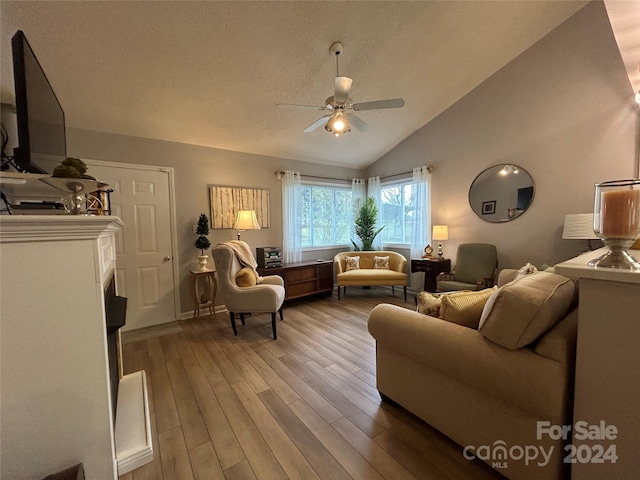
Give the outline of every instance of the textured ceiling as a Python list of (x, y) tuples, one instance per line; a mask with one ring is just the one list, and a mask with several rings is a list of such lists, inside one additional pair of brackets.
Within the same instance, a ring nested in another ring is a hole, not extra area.
[[(14, 2), (0, 1), (2, 54), (1, 79), (3, 101), (12, 101), (13, 81), (9, 39), (18, 28), (24, 31), (62, 104), (68, 126), (363, 169), (424, 125), (585, 5), (578, 1), (436, 2), (281, 2), (99, 2)], [(358, 112), (371, 127), (364, 133), (356, 130), (337, 138), (320, 128), (308, 134), (301, 131), (321, 116), (322, 112), (276, 108), (277, 103), (321, 104), (334, 92), (335, 60), (328, 49), (335, 40), (345, 44), (340, 60), (340, 74), (353, 78), (351, 93), (354, 102), (401, 97), (407, 102), (402, 109)]]

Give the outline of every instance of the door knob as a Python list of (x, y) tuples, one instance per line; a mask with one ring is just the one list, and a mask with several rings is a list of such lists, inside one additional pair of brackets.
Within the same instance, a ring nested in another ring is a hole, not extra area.
[(165, 262), (167, 262), (171, 260), (171, 256), (165, 256), (163, 260)]

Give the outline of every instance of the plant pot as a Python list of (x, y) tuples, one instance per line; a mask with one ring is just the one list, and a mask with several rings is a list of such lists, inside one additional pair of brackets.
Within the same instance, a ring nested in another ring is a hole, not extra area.
[(201, 272), (207, 269), (207, 265), (208, 255), (200, 255), (202, 256), (198, 256), (198, 260)]

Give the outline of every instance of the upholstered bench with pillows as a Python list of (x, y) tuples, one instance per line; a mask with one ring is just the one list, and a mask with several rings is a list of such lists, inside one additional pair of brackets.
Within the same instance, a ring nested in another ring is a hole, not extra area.
[(397, 252), (387, 251), (356, 251), (354, 252), (341, 252), (334, 257), (335, 270), (338, 289), (338, 297), (340, 301), (340, 287), (343, 287), (345, 294), (347, 286), (392, 286), (392, 292), (395, 285), (403, 286), (404, 292), (404, 301), (407, 299), (406, 291), (408, 276), (406, 272), (407, 262), (406, 258)]
[[(489, 464), (501, 464), (500, 473), (511, 479), (556, 479), (568, 477), (568, 465), (563, 462), (567, 440), (555, 440), (546, 435), (538, 436), (538, 421), (551, 425), (571, 425), (577, 327), (577, 296), (574, 281), (565, 277), (547, 272), (538, 272), (515, 279), (517, 270), (502, 270), (496, 288), (477, 292), (461, 292), (421, 298), (419, 308), (430, 315), (387, 304), (379, 304), (370, 312), (368, 327), (376, 342), (377, 387), (383, 398), (396, 402), (445, 434), (466, 449), (467, 459), (476, 456)], [(517, 455), (520, 449), (536, 449), (537, 457), (526, 461)]]

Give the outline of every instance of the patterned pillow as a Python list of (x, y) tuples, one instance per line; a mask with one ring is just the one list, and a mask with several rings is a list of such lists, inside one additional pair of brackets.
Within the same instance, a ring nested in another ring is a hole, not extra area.
[(515, 280), (517, 280), (525, 276), (530, 274), (537, 273), (538, 269), (533, 265), (530, 263), (528, 263), (522, 267), (518, 270), (514, 279)]
[(441, 306), (441, 295), (428, 292), (424, 291), (420, 291), (417, 296), (417, 312), (427, 315), (435, 317), (439, 317), (439, 314)]
[(352, 257), (347, 257), (345, 258), (346, 264), (346, 271), (355, 270), (359, 269), (359, 261), (360, 257), (358, 256), (350, 256)]
[(389, 269), (389, 256), (380, 257), (378, 256), (374, 256), (374, 269)]

